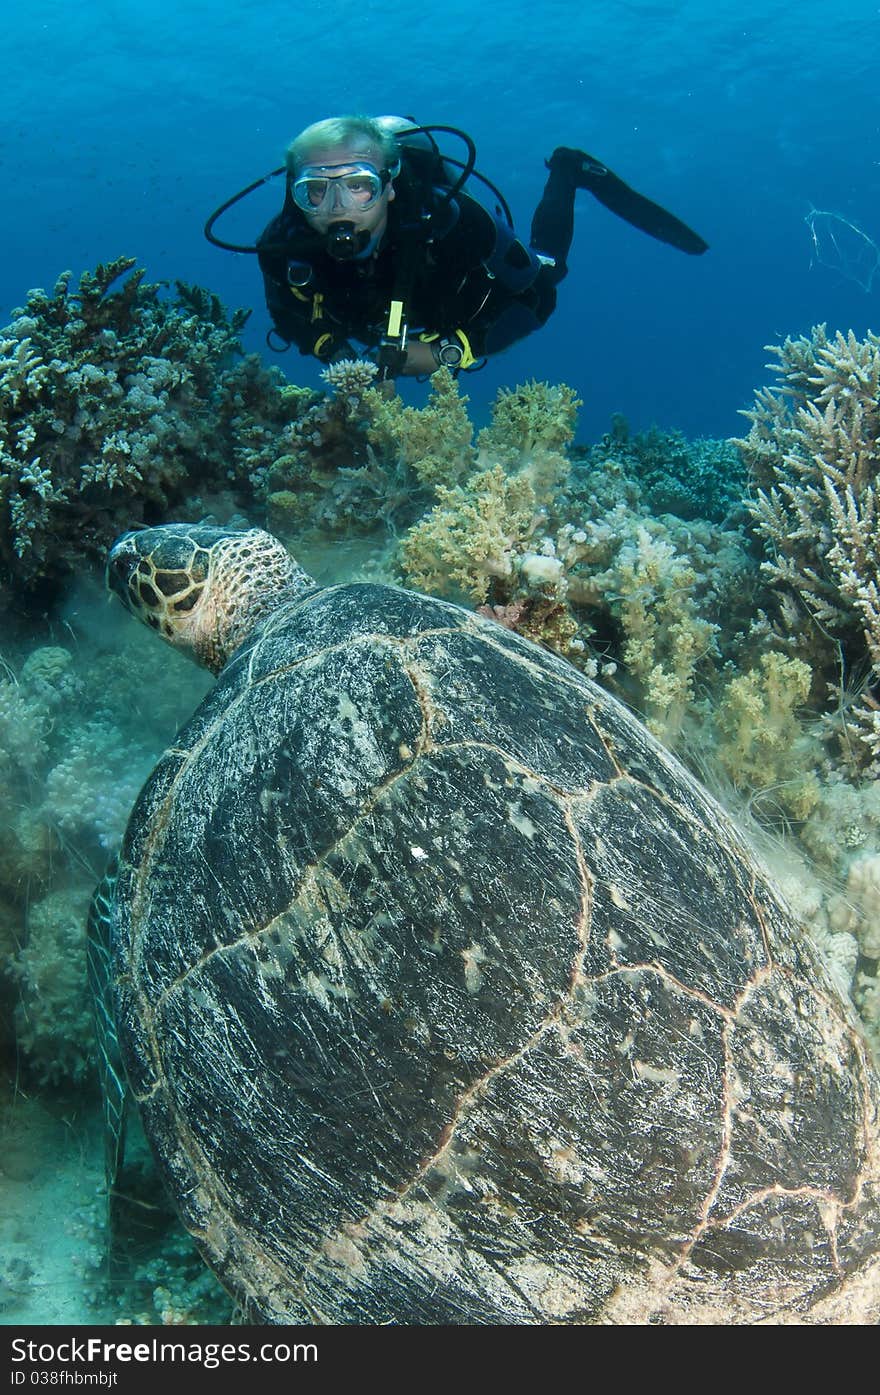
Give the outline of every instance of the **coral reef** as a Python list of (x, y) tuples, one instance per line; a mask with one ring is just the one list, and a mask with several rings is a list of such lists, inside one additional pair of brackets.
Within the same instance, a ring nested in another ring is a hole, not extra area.
[(7, 1048), (14, 1043), (23, 1079), (56, 1085), (89, 1081), (94, 1050), (91, 1008), (85, 989), (85, 914), (92, 889), (121, 836), (137, 791), (161, 750), (207, 686), (204, 675), (172, 654), (161, 655), (108, 612), (97, 577), (89, 590), (80, 593), (83, 614), (95, 622), (65, 625), (70, 647), (48, 642), (7, 661), (0, 687), (0, 871), (0, 996)]
[(705, 438), (689, 441), (679, 432), (662, 431), (658, 426), (633, 436), (625, 418), (618, 414), (613, 417), (610, 431), (586, 453), (593, 465), (598, 466), (604, 461), (613, 462), (624, 470), (626, 477), (636, 483), (645, 506), (655, 515), (671, 513), (685, 520), (700, 519), (720, 524), (741, 513), (747, 477), (746, 468), (734, 443)]
[(473, 429), (466, 410), (468, 398), (460, 393), (457, 383), (448, 369), (442, 368), (432, 375), (429, 399), (425, 408), (405, 407), (397, 395), (387, 395), (376, 389), (367, 396), (366, 403), (371, 417), (368, 438), (380, 457), (394, 462), (394, 472), (411, 475), (420, 484), (430, 488), (455, 486), (475, 466), (476, 454), (472, 446)]
[(720, 738), (716, 756), (736, 788), (750, 791), (753, 800), (772, 792), (774, 798), (797, 822), (804, 822), (818, 805), (820, 796), (816, 768), (822, 756), (821, 742), (806, 730), (797, 713), (808, 701), (812, 677), (809, 667), (801, 661), (777, 652), (763, 653), (757, 667), (727, 681), (713, 717)]
[(131, 258), (121, 258), (82, 276), (74, 289), (68, 272), (60, 277), (51, 294), (35, 289), (0, 334), (0, 583), (20, 589), (55, 586), (64, 575), (78, 570), (84, 556), (97, 559), (115, 535), (127, 526), (158, 518), (199, 493), (238, 485), (249, 497), (253, 470), (277, 457), (281, 429), (301, 411), (300, 398), (283, 394), (281, 374), (264, 369), (256, 355), (242, 360), (238, 334), (248, 312), (228, 316), (215, 296), (179, 282), (172, 298), (160, 286), (147, 284)]
[(55, 891), (28, 908), (26, 942), (12, 960), (11, 969), (21, 988), (15, 1015), (17, 1044), (27, 1061), (29, 1073), (40, 1083), (56, 1085), (63, 1082), (86, 1083), (94, 1064), (92, 1006), (85, 977), (83, 930), (88, 907), (88, 894), (82, 889)]
[(376, 384), (374, 364), (344, 359), (321, 373), (331, 392), (312, 401), (285, 434), (284, 449), (260, 481), (268, 518), (284, 534), (356, 534), (382, 530), (392, 533), (412, 523), (424, 509), (435, 485), (452, 483), (473, 466), (472, 428), (465, 409), (465, 401), (448, 369), (433, 375), (428, 403), (422, 408), (406, 407), (389, 384)]
[(880, 854), (873, 853), (855, 858), (850, 866), (847, 884), (847, 891), (857, 918), (854, 931), (859, 941), (862, 954), (870, 959), (880, 960)]
[(513, 389), (500, 389), (492, 408), (492, 425), (480, 432), (478, 439), (479, 465), (500, 463), (507, 473), (525, 478), (533, 488), (537, 502), (542, 505), (551, 503), (568, 476), (569, 462), (565, 451), (574, 438), (578, 409), (582, 404), (570, 387), (564, 384), (554, 385), (533, 380)]
[(859, 766), (880, 775), (880, 707), (870, 688), (880, 680), (880, 339), (872, 333), (860, 343), (853, 333), (829, 336), (824, 325), (814, 328), (810, 338), (786, 339), (782, 346), (769, 349), (778, 357), (778, 386), (758, 392), (754, 408), (745, 414), (752, 423), (748, 438), (739, 442), (756, 490), (750, 506), (756, 530), (767, 546), (762, 572), (779, 590), (775, 630), (792, 651), (807, 659), (827, 694), (846, 694), (845, 738)]
[[(564, 450), (573, 435), (577, 402), (571, 389), (535, 382), (498, 393), (491, 426), (480, 432), (476, 447), (466, 408), (468, 400), (446, 367), (432, 374), (427, 404), (418, 408), (405, 405), (388, 384), (375, 384), (373, 365), (345, 360), (323, 371), (331, 394), (310, 404), (286, 433), (284, 452), (264, 474), (262, 493), (268, 520), (286, 535), (385, 532), (393, 536), (424, 520), (421, 515), (434, 504), (451, 517), (455, 500), (473, 499), (497, 469), (533, 488), (536, 508), (550, 503), (569, 472)], [(479, 599), (483, 589), (460, 569), (456, 584), (461, 592)], [(406, 562), (413, 575), (420, 574), (418, 562)], [(432, 574), (431, 562), (425, 556), (425, 575)], [(456, 531), (463, 538), (467, 522)]]
[[(510, 409), (518, 394), (503, 394), (491, 427), (479, 434), (480, 461), (500, 456), (503, 460), (451, 489), (437, 489), (438, 503), (403, 537), (396, 557), (409, 584), (505, 611), (507, 622), (531, 638), (557, 649), (591, 674), (601, 672), (665, 740), (675, 740), (694, 702), (696, 682), (720, 667), (722, 654), (732, 654), (753, 616), (749, 604), (757, 573), (741, 533), (707, 521), (687, 522), (673, 515), (652, 516), (635, 481), (605, 451), (568, 461), (559, 452), (573, 428), (575, 401), (572, 391), (532, 384), (522, 390), (532, 411)], [(546, 415), (543, 439), (539, 434), (538, 403)], [(535, 458), (529, 456), (528, 443), (542, 442)], [(514, 435), (526, 422), (528, 437)]]

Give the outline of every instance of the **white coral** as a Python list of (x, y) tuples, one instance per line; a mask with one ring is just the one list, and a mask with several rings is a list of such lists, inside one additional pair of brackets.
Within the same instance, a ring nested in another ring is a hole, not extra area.
[(869, 958), (880, 958), (880, 854), (870, 854), (855, 859), (850, 867), (847, 883), (848, 894), (859, 911), (860, 919), (857, 931), (862, 953)]
[(19, 339), (0, 339), (0, 383), (4, 398), (8, 400), (12, 407), (18, 407), (25, 396), (38, 397), (50, 375), (49, 371), (32, 339), (26, 337)]
[(140, 787), (149, 771), (149, 758), (142, 754), (140, 759), (135, 759), (117, 729), (105, 722), (95, 721), (80, 729), (64, 756), (48, 773), (43, 816), (49, 824), (68, 836), (84, 837), (107, 850), (114, 849), (120, 840), (130, 811)]
[(51, 471), (40, 464), (39, 456), (30, 461), (22, 470), (18, 482), (27, 486), (43, 500), (47, 500), (53, 497), (63, 497), (63, 491), (59, 495), (54, 486)]
[(325, 368), (321, 374), (322, 379), (340, 396), (358, 399), (374, 382), (377, 372), (376, 365), (368, 360), (342, 359)]

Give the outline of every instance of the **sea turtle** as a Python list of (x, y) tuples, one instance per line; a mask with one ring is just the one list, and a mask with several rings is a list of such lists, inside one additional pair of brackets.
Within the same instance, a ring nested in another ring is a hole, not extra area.
[(112, 898), (98, 897), (92, 927), (95, 971), (109, 942), (104, 1041), (120, 1044), (128, 1079), (170, 1195), (208, 1262), (251, 1319), (270, 1322), (458, 1324), (731, 1321), (867, 1321), (880, 1319), (880, 1085), (859, 1030), (834, 981), (717, 803), (621, 704), (566, 663), (487, 618), (415, 592), (375, 583), (318, 587), (269, 534), (176, 524), (124, 534), (109, 553), (109, 585), (137, 615), (220, 677), (146, 783), (128, 824)]

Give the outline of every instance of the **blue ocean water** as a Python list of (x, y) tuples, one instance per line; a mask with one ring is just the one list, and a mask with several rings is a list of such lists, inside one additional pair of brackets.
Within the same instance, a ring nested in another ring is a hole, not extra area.
[[(832, 329), (876, 330), (879, 275), (871, 293), (846, 273), (868, 277), (872, 246), (845, 225), (851, 223), (880, 243), (880, 139), (875, 66), (880, 24), (877, 0), (853, 0), (833, 12), (818, 0), (711, 3), (707, 0), (598, 0), (589, 6), (561, 0), (482, 7), (456, 0), (394, 8), (368, 0), (311, 0), (306, 5), (209, 3), (205, 0), (97, 0), (80, 7), (46, 0), (4, 16), (0, 323), (32, 287), (125, 253), (138, 257), (152, 280), (177, 278), (211, 287), (231, 306), (253, 305), (246, 346), (263, 351), (267, 320), (255, 258), (218, 252), (201, 236), (204, 219), (223, 199), (279, 163), (289, 138), (312, 120), (346, 111), (408, 114), (426, 122), (462, 125), (477, 142), (479, 167), (504, 190), (523, 235), (543, 185), (544, 159), (557, 144), (580, 145), (699, 231), (712, 246), (702, 259), (684, 256), (635, 231), (580, 193), (570, 272), (549, 325), (467, 381), (478, 417), (500, 386), (533, 377), (571, 382), (583, 399), (580, 437), (598, 438), (618, 411), (638, 430), (653, 424), (695, 434), (736, 435), (755, 387), (766, 380), (764, 345), (826, 320)], [(239, 208), (221, 229), (232, 240), (252, 238), (279, 206), (282, 189), (274, 183)], [(292, 381), (316, 382), (315, 366), (292, 352), (280, 361)], [(815, 206), (846, 221), (818, 225), (820, 262), (806, 217)]]

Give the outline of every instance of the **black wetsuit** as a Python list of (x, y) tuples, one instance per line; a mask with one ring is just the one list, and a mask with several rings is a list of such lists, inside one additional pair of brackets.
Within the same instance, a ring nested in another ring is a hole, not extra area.
[(371, 350), (380, 344), (391, 298), (399, 292), (401, 268), (410, 256), (411, 280), (405, 299), (410, 336), (465, 336), (474, 359), (499, 352), (544, 324), (556, 305), (556, 285), (562, 278), (573, 225), (574, 183), (551, 174), (533, 224), (532, 246), (556, 261), (549, 265), (522, 244), (504, 222), (463, 191), (447, 206), (441, 190), (433, 193), (439, 212), (428, 224), (428, 237), (413, 195), (403, 180), (394, 185), (398, 196), (388, 205), (388, 224), (376, 255), (360, 260), (341, 261), (328, 256), (323, 242), (290, 199), (265, 229), (257, 243), (268, 309), (279, 336), (325, 362), (352, 354), (352, 342)]

